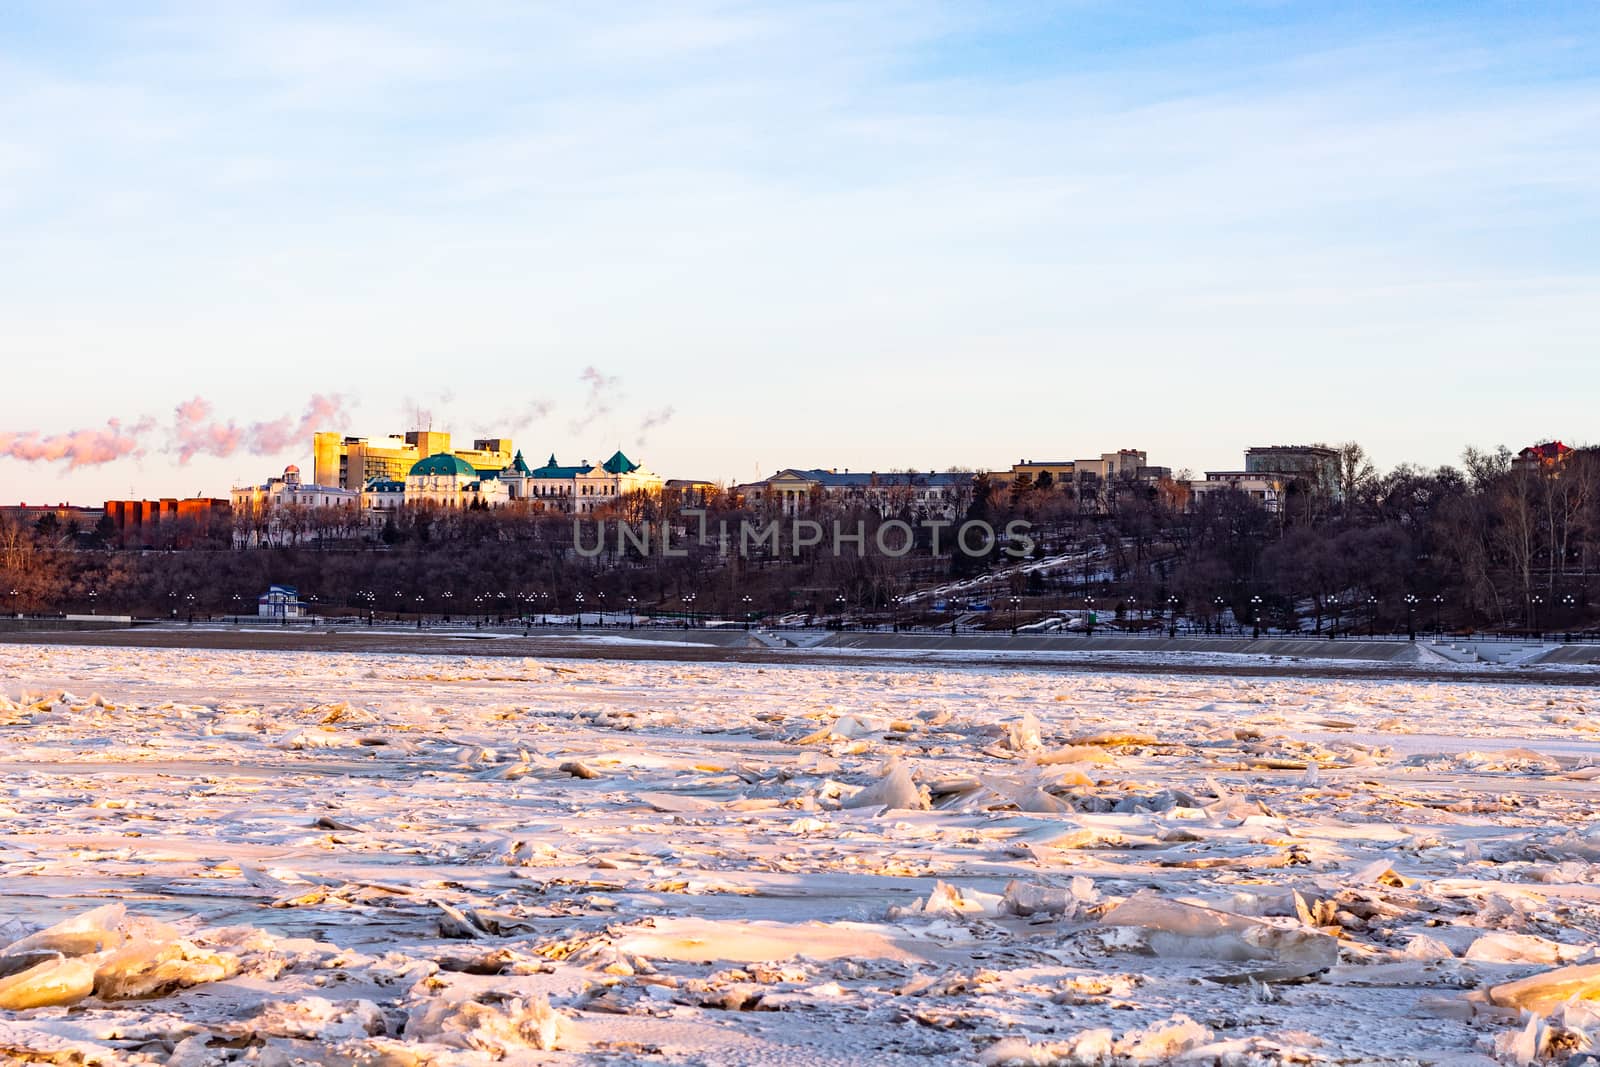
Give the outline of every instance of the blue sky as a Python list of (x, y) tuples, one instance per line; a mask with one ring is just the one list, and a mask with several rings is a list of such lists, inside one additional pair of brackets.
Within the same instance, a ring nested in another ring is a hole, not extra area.
[(666, 475), (744, 479), (785, 466), (981, 466), (1139, 446), (1172, 467), (1232, 468), (1249, 444), (1360, 439), (1382, 464), (1451, 462), (1463, 445), (1590, 439), (1600, 381), (1600, 4), (1554, 4), (807, 3), (542, 5), (472, 0), (456, 4), (11, 2), (0, 15), (0, 339), (6, 382), (0, 444), (37, 444), (117, 418), (143, 454), (92, 466), (0, 456), (0, 499), (97, 501), (109, 495), (220, 492), (308, 458), (309, 446), (204, 452), (180, 464), (175, 407), (202, 396), (219, 424), (298, 419), (313, 395), (346, 397), (347, 431), (375, 436), (406, 427), (416, 409), (462, 437), (508, 431), (533, 454), (597, 460), (619, 445)]

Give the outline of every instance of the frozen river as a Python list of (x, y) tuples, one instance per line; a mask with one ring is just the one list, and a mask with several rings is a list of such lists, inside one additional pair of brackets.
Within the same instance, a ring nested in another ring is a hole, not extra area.
[(1600, 924), (1600, 717), (1593, 689), (1463, 682), (1029, 672), (1025, 669), (772, 665), (10, 645), (0, 648), (0, 994), (0, 1062), (435, 1064), (514, 1062), (781, 1064), (860, 1063), (1518, 1063), (1543, 1054), (1560, 1063), (1599, 1033)]

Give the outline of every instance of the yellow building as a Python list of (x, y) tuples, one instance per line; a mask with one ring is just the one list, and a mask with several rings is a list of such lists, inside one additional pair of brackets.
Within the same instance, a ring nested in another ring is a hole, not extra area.
[(435, 455), (451, 454), (483, 473), (498, 472), (511, 465), (514, 449), (510, 438), (475, 439), (471, 449), (452, 449), (451, 434), (442, 431), (414, 430), (401, 436), (375, 439), (345, 436), (335, 432), (319, 432), (314, 435), (314, 480), (316, 484), (334, 486), (358, 492), (372, 480), (403, 481), (418, 462)]

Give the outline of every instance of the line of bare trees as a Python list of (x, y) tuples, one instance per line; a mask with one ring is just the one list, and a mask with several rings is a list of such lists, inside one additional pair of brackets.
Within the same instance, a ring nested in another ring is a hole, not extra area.
[[(597, 518), (670, 526), (682, 556), (619, 547), (613, 534), (592, 559), (575, 552), (573, 517), (525, 506), (491, 510), (402, 508), (378, 524), (338, 509), (307, 509), (294, 515), (234, 515), (231, 527), (189, 532), (158, 550), (117, 550), (106, 538), (0, 520), (0, 600), (10, 610), (222, 615), (253, 611), (254, 597), (272, 583), (296, 585), (326, 612), (496, 616), (571, 612), (582, 592), (587, 610), (715, 613), (725, 616), (888, 614), (912, 591), (957, 578), (1004, 574), (996, 588), (1024, 598), (1033, 612), (1100, 604), (1140, 604), (1208, 623), (1226, 614), (1291, 629), (1429, 628), (1584, 629), (1600, 617), (1591, 589), (1600, 555), (1600, 450), (1579, 449), (1556, 461), (1519, 462), (1508, 450), (1466, 450), (1459, 466), (1376, 471), (1357, 444), (1342, 447), (1336, 482), (1290, 479), (1275, 510), (1237, 491), (1190, 497), (1183, 482), (991, 485), (982, 474), (937, 508), (907, 497), (810, 502), (808, 516), (867, 530), (865, 551), (835, 553), (830, 544), (742, 553), (717, 539), (719, 526), (771, 522), (773, 516), (726, 493), (703, 501), (704, 519), (672, 500), (637, 494)], [(1046, 568), (1019, 568), (1000, 543), (983, 559), (935, 547), (923, 520), (941, 517), (956, 522), (981, 519), (998, 528), (1017, 518), (1030, 524), (1035, 559), (1056, 561)], [(896, 557), (875, 550), (873, 531), (896, 518), (913, 526), (912, 550)], [(704, 544), (695, 540), (702, 523), (713, 532)]]

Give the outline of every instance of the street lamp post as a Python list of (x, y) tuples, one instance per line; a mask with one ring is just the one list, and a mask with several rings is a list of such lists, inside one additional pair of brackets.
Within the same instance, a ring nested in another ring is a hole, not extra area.
[(1419, 599), (1415, 594), (1407, 593), (1404, 598), (1407, 609), (1407, 626), (1408, 640), (1415, 641), (1415, 614)]
[(1531, 599), (1530, 610), (1530, 628), (1537, 631), (1539, 626), (1538, 620), (1539, 612), (1539, 607), (1543, 604), (1544, 600), (1543, 596), (1539, 594), (1534, 594)]
[(1369, 637), (1375, 637), (1376, 629), (1377, 607), (1378, 602), (1375, 595), (1369, 594), (1366, 600), (1369, 610)]
[(577, 628), (581, 629), (583, 625), (583, 614), (585, 599), (585, 595), (581, 591), (574, 593), (574, 599), (576, 608), (575, 615)]
[(415, 595), (414, 599), (417, 613), (416, 626), (419, 629), (423, 628), (425, 609), (425, 598), (421, 593)]
[(691, 629), (695, 624), (694, 605), (697, 595), (692, 592), (681, 595), (684, 608), (684, 629)]
[(633, 630), (637, 621), (637, 596), (630, 594), (627, 599), (629, 614), (629, 628)]
[(240, 594), (236, 593), (232, 595), (232, 599), (235, 611), (235, 626), (240, 623), (242, 615), (242, 598)]
[(451, 606), (454, 596), (453, 591), (447, 590), (441, 593), (442, 607), (442, 621), (448, 624), (451, 620)]
[(1166, 599), (1169, 618), (1169, 637), (1175, 639), (1177, 635), (1179, 597), (1170, 594)]
[(1012, 625), (1011, 629), (1014, 636), (1018, 631), (1018, 611), (1022, 598), (1014, 594), (1009, 597), (1012, 617)]
[(838, 628), (842, 631), (845, 627), (845, 606), (847, 602), (845, 597), (842, 593), (836, 595), (834, 602), (836, 606), (836, 613), (838, 617)]
[(192, 593), (188, 593), (185, 598), (186, 609), (189, 624), (192, 625), (194, 621), (194, 615), (196, 596)]
[(741, 598), (745, 616), (745, 629), (749, 630), (753, 621), (752, 598), (749, 594), (744, 594)]
[(1442, 634), (1441, 615), (1441, 608), (1444, 601), (1442, 594), (1435, 594), (1432, 598), (1434, 621), (1434, 630), (1436, 634)]
[(96, 606), (98, 593), (95, 589), (91, 589), (88, 593), (88, 597), (91, 608), (91, 615), (97, 614), (97, 610)]
[(1219, 595), (1213, 598), (1215, 622), (1215, 631), (1220, 635), (1223, 631), (1222, 613), (1226, 603), (1223, 597)]
[(1565, 609), (1566, 625), (1570, 632), (1574, 616), (1574, 612), (1576, 605), (1576, 598), (1569, 593), (1562, 596), (1561, 601)]
[(1262, 599), (1259, 595), (1252, 595), (1250, 599), (1251, 610), (1252, 632), (1253, 639), (1259, 639), (1260, 635), (1260, 619)]
[(599, 625), (603, 628), (605, 624), (605, 599), (606, 595), (604, 591), (599, 591), (596, 596), (598, 602), (597, 607), (599, 618)]
[(1095, 617), (1094, 610), (1095, 598), (1091, 595), (1086, 595), (1083, 600), (1085, 607), (1085, 631), (1087, 636), (1092, 636), (1095, 623)]
[(891, 599), (893, 614), (892, 628), (893, 632), (898, 633), (901, 627), (901, 608), (905, 598), (897, 593)]

